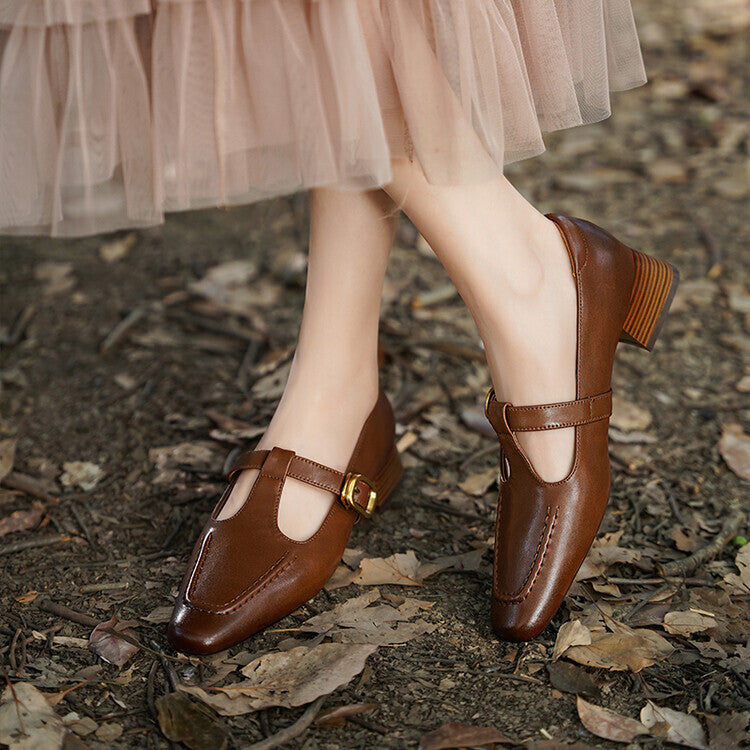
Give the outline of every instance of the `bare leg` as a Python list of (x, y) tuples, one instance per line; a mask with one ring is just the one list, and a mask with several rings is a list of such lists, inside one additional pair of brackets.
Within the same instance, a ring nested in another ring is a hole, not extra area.
[[(271, 421), (256, 447), (265, 450), (277, 445), (342, 471), (344, 471), (364, 421), (376, 402), (378, 390), (377, 343), (382, 286), (399, 215), (391, 199), (381, 190), (356, 192), (322, 188), (310, 189), (310, 240), (305, 302), (298, 342), (286, 387)], [(279, 528), (289, 537), (303, 541), (317, 531), (335, 498), (332, 493), (287, 477), (279, 506)], [(227, 518), (241, 508), (259, 471), (244, 469), (218, 518)]]
[[(477, 325), (485, 347), (491, 378), (498, 398), (520, 406), (575, 399), (576, 292), (569, 258), (557, 227), (522, 197), (505, 177), (484, 183), (442, 186), (428, 184), (417, 160), (393, 159), (393, 181), (383, 188), (403, 209), (436, 253), (467, 305)], [(538, 473), (546, 481), (557, 481), (568, 475), (573, 457), (574, 429), (521, 433), (518, 439)]]

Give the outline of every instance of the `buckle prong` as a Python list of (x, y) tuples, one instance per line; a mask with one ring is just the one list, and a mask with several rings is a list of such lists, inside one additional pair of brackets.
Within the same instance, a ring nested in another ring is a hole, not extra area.
[[(341, 492), (341, 497), (347, 507), (350, 507), (365, 518), (371, 518), (376, 507), (377, 501), (377, 486), (373, 481), (358, 473), (348, 472), (345, 478)], [(354, 501), (354, 493), (356, 488), (359, 483), (365, 484), (369, 489), (366, 506), (362, 506)]]

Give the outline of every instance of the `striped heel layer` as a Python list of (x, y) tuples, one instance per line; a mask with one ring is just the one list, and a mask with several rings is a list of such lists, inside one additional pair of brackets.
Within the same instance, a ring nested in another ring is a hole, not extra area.
[(679, 273), (675, 266), (634, 250), (635, 277), (629, 307), (620, 341), (641, 347), (649, 351), (653, 348), (663, 326), (679, 282)]

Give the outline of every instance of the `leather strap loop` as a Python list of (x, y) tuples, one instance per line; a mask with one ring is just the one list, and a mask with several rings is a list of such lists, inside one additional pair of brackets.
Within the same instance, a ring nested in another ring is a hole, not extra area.
[(227, 480), (231, 480), (234, 474), (239, 471), (246, 469), (260, 469), (269, 451), (265, 450), (261, 451), (248, 449), (240, 453), (233, 463), (226, 476)]
[[(287, 476), (334, 493), (346, 508), (351, 510), (351, 506), (347, 504), (342, 497), (342, 490), (347, 474), (322, 464), (295, 454), (290, 461)], [(244, 469), (261, 469), (270, 451), (249, 449), (242, 452), (233, 463), (226, 478), (230, 481), (234, 474)], [(353, 502), (365, 509), (367, 503), (367, 495), (357, 486), (353, 496)]]
[(576, 400), (551, 404), (518, 407), (496, 401), (493, 394), (487, 405), (487, 415), (496, 430), (505, 423), (511, 432), (536, 431), (572, 427), (586, 424), (608, 418), (612, 412), (612, 393), (611, 389), (604, 393)]

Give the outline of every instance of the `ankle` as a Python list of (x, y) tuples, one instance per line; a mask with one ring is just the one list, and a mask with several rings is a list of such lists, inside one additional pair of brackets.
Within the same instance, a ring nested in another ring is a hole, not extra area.
[(319, 413), (323, 411), (346, 409), (363, 409), (368, 403), (371, 407), (375, 402), (379, 388), (379, 372), (376, 360), (359, 360), (355, 358), (338, 361), (334, 358), (323, 357), (305, 359), (294, 356), (287, 381), (278, 409), (284, 411), (301, 409), (307, 412)]

